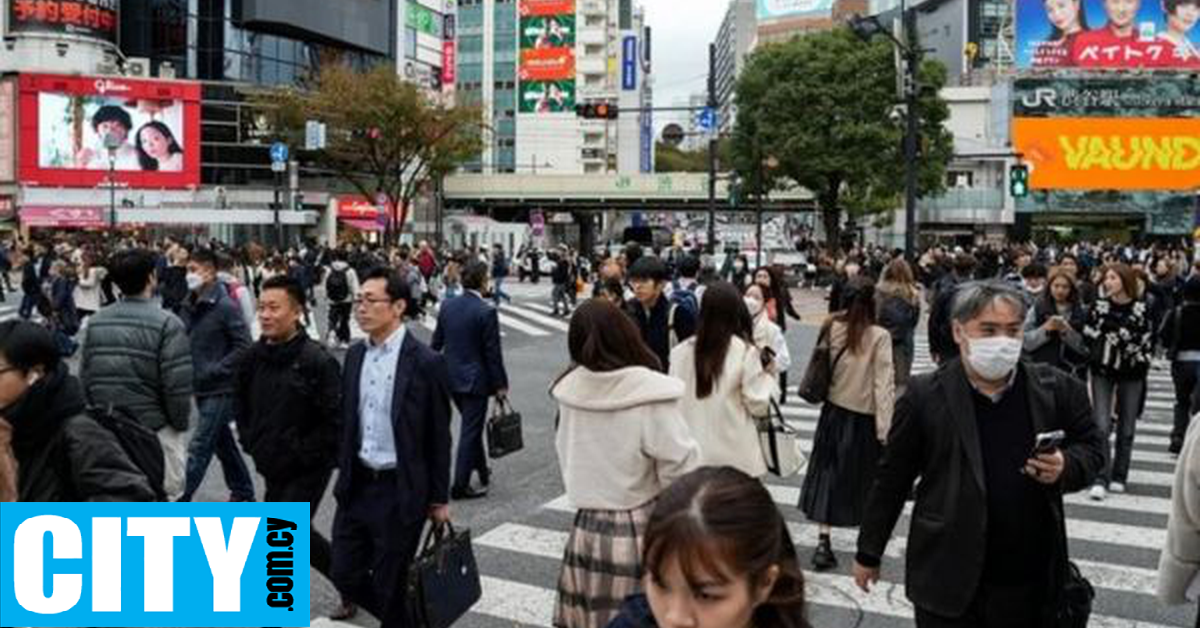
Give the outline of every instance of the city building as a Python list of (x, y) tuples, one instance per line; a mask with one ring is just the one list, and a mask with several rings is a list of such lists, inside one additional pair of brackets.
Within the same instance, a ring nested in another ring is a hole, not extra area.
[(715, 46), (714, 72), (716, 98), (718, 105), (718, 118), (719, 128), (722, 133), (732, 132), (735, 117), (734, 94), (737, 79), (740, 75), (747, 56), (757, 42), (757, 26), (756, 9), (754, 0), (731, 0), (714, 42)]
[[(632, 173), (651, 170), (653, 158), (653, 116), (647, 109), (652, 101), (649, 29), (645, 27), (643, 11), (631, 0), (568, 0), (549, 2), (542, 0), (460, 0), (458, 10), (458, 52), (457, 101), (482, 106), (491, 137), (478, 161), (467, 165), (467, 171), (491, 173), (563, 174)], [(586, 119), (576, 115), (576, 104), (613, 104), (619, 112), (615, 119)]]
[[(1012, 70), (1015, 62), (1013, 42), (1013, 3), (1005, 0), (910, 0), (904, 6), (916, 12), (916, 30), (922, 46), (927, 49), (926, 57), (940, 61), (948, 69), (948, 84), (988, 84), (1000, 73)], [(892, 24), (899, 33), (900, 0), (870, 0), (868, 13), (878, 17), (886, 24)]]

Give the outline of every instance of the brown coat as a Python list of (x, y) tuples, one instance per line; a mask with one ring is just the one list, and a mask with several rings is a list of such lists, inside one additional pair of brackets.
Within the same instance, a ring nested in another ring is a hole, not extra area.
[(16, 502), (18, 493), (17, 485), (17, 462), (11, 447), (12, 433), (12, 426), (0, 417), (0, 502)]

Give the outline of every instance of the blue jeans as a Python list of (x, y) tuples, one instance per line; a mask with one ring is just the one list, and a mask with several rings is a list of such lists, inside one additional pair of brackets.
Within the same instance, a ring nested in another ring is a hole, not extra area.
[(186, 481), (184, 493), (179, 501), (188, 502), (202, 483), (214, 453), (220, 460), (225, 482), (235, 500), (254, 501), (255, 497), (253, 481), (228, 423), (233, 419), (233, 397), (229, 395), (197, 397), (199, 419), (188, 446), (188, 458), (186, 468)]
[(503, 284), (506, 277), (493, 277), (492, 281), (493, 285), (493, 299), (496, 306), (499, 307), (502, 299), (503, 300), (511, 303), (511, 297), (503, 291)]
[[(1116, 380), (1092, 373), (1091, 379), (1093, 410), (1096, 423), (1105, 438), (1104, 456), (1105, 464), (1102, 475), (1097, 479), (1097, 483), (1118, 482), (1123, 484), (1127, 482), (1130, 467), (1136, 424), (1142, 403), (1142, 394), (1146, 383), (1146, 379), (1132, 380)], [(1114, 395), (1118, 421), (1115, 454), (1109, 440), (1113, 430), (1112, 419)]]

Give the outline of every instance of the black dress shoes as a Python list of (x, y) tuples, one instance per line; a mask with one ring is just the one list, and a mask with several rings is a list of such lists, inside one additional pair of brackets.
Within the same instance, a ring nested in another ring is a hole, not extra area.
[(451, 498), (458, 501), (480, 499), (486, 497), (488, 493), (487, 488), (476, 489), (470, 486), (464, 487), (452, 487), (451, 492)]

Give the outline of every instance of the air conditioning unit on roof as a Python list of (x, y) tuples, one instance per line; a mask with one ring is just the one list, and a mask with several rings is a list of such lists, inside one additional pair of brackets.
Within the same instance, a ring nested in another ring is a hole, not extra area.
[(130, 77), (145, 78), (150, 77), (150, 59), (141, 57), (128, 57), (125, 62), (125, 75)]

